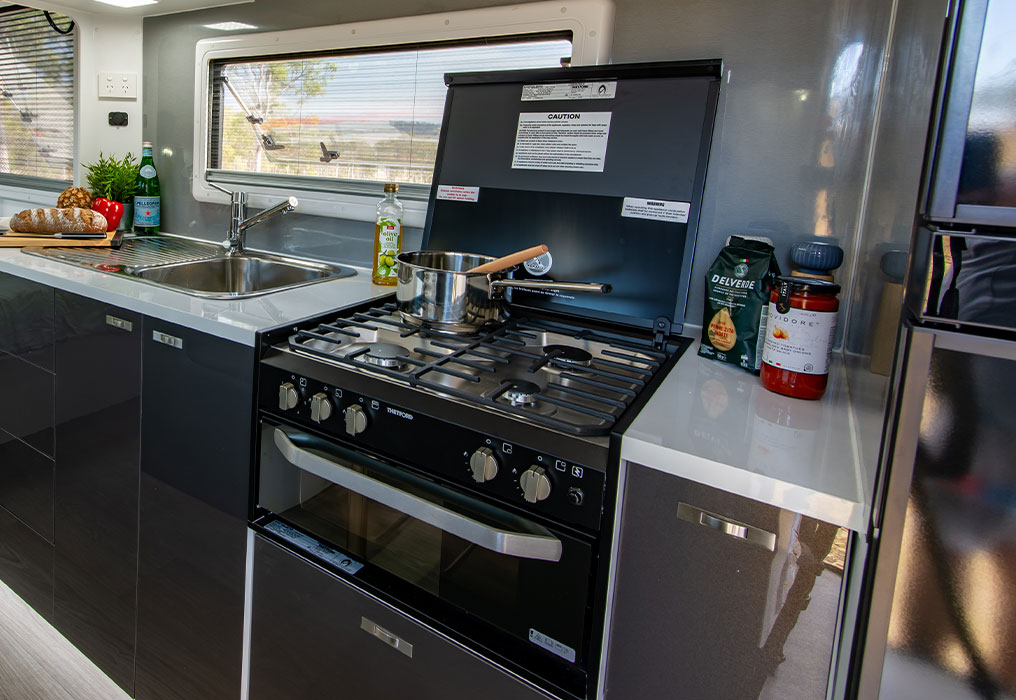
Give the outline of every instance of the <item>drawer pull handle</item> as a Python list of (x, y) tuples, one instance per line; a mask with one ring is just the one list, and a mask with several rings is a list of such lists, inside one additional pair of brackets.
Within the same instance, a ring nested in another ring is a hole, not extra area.
[(131, 332), (133, 326), (132, 322), (110, 315), (106, 315), (105, 320), (106, 324), (116, 328)]
[(410, 658), (413, 656), (413, 645), (405, 641), (405, 640), (390, 632), (365, 617), (361, 617), (361, 629)]
[(694, 506), (682, 502), (678, 504), (677, 517), (688, 522), (706, 527), (732, 537), (743, 540), (762, 547), (772, 552), (775, 551), (776, 537), (773, 533), (708, 512)]

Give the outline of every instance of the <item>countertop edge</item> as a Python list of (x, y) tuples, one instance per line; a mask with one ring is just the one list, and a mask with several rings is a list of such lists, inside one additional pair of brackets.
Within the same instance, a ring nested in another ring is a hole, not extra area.
[(865, 531), (868, 514), (868, 504), (780, 480), (735, 466), (682, 452), (637, 438), (626, 436), (622, 438), (621, 459), (777, 507), (785, 509), (835, 525), (859, 532)]
[[(367, 288), (357, 291), (348, 284), (354, 280), (362, 285), (364, 270), (356, 268), (358, 277), (327, 281), (241, 300), (210, 300), (80, 267), (25, 254), (19, 249), (9, 249), (18, 255), (0, 255), (0, 272), (92, 299), (248, 346), (255, 346), (258, 333), (290, 324), (331, 311), (390, 294), (390, 289)], [(160, 299), (185, 307), (203, 306), (206, 314), (210, 308), (215, 311), (213, 316), (160, 303)], [(279, 316), (258, 318), (244, 312), (243, 305), (262, 308), (265, 316)], [(231, 315), (252, 317), (238, 322), (227, 317)], [(330, 286), (332, 292), (342, 289), (344, 293), (321, 293)], [(330, 299), (324, 303), (317, 299)], [(266, 309), (270, 304), (271, 314)]]

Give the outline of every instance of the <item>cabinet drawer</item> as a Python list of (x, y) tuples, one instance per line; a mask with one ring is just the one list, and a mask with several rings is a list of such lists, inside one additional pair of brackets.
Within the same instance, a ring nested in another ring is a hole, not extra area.
[(451, 698), (482, 698), (486, 700), (546, 700), (547, 696), (403, 615), (369, 597), (338, 578), (258, 535), (255, 539), (251, 658), (250, 700), (361, 698), (373, 700), (447, 700)]
[(0, 274), (0, 350), (28, 361), (46, 370), (53, 370), (53, 339), (54, 333), (53, 312), (53, 289), (48, 286), (6, 274)]
[(0, 353), (0, 382), (3, 398), (0, 402), (0, 428), (49, 456), (53, 456), (54, 390), (54, 375), (50, 372), (10, 354)]
[(0, 504), (24, 522), (46, 540), (52, 542), (54, 526), (54, 465), (52, 460), (0, 429)]
[(0, 580), (47, 620), (52, 620), (53, 588), (53, 546), (0, 506)]
[(746, 700), (765, 697), (825, 698), (829, 667), (836, 634), (844, 565), (834, 547), (844, 547), (846, 533), (836, 527), (788, 511), (636, 465), (630, 465), (624, 496), (607, 661), (606, 698), (671, 697), (675, 688), (683, 689), (681, 697), (723, 700)]

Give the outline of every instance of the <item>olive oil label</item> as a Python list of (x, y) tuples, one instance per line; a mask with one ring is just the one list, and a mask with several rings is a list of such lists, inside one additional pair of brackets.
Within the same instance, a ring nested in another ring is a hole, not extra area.
[(383, 218), (376, 223), (376, 238), (378, 242), (377, 255), (374, 268), (376, 276), (380, 278), (398, 278), (398, 264), (396, 258), (399, 248), (400, 224), (389, 219)]
[(836, 325), (837, 313), (804, 310), (791, 307), (786, 314), (779, 313), (775, 304), (770, 303), (768, 311), (768, 322), (762, 356), (763, 362), (777, 368), (800, 373), (822, 375), (828, 373), (829, 361)]
[(728, 351), (732, 349), (736, 343), (737, 333), (728, 309), (723, 306), (714, 316), (708, 325), (707, 332), (708, 339), (711, 344), (718, 349), (724, 351)]

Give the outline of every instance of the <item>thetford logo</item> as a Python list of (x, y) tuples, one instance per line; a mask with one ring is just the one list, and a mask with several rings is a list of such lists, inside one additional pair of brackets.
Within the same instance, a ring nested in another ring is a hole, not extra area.
[(396, 409), (390, 407), (386, 407), (388, 413), (398, 416), (407, 420), (412, 420), (415, 418), (412, 414)]

